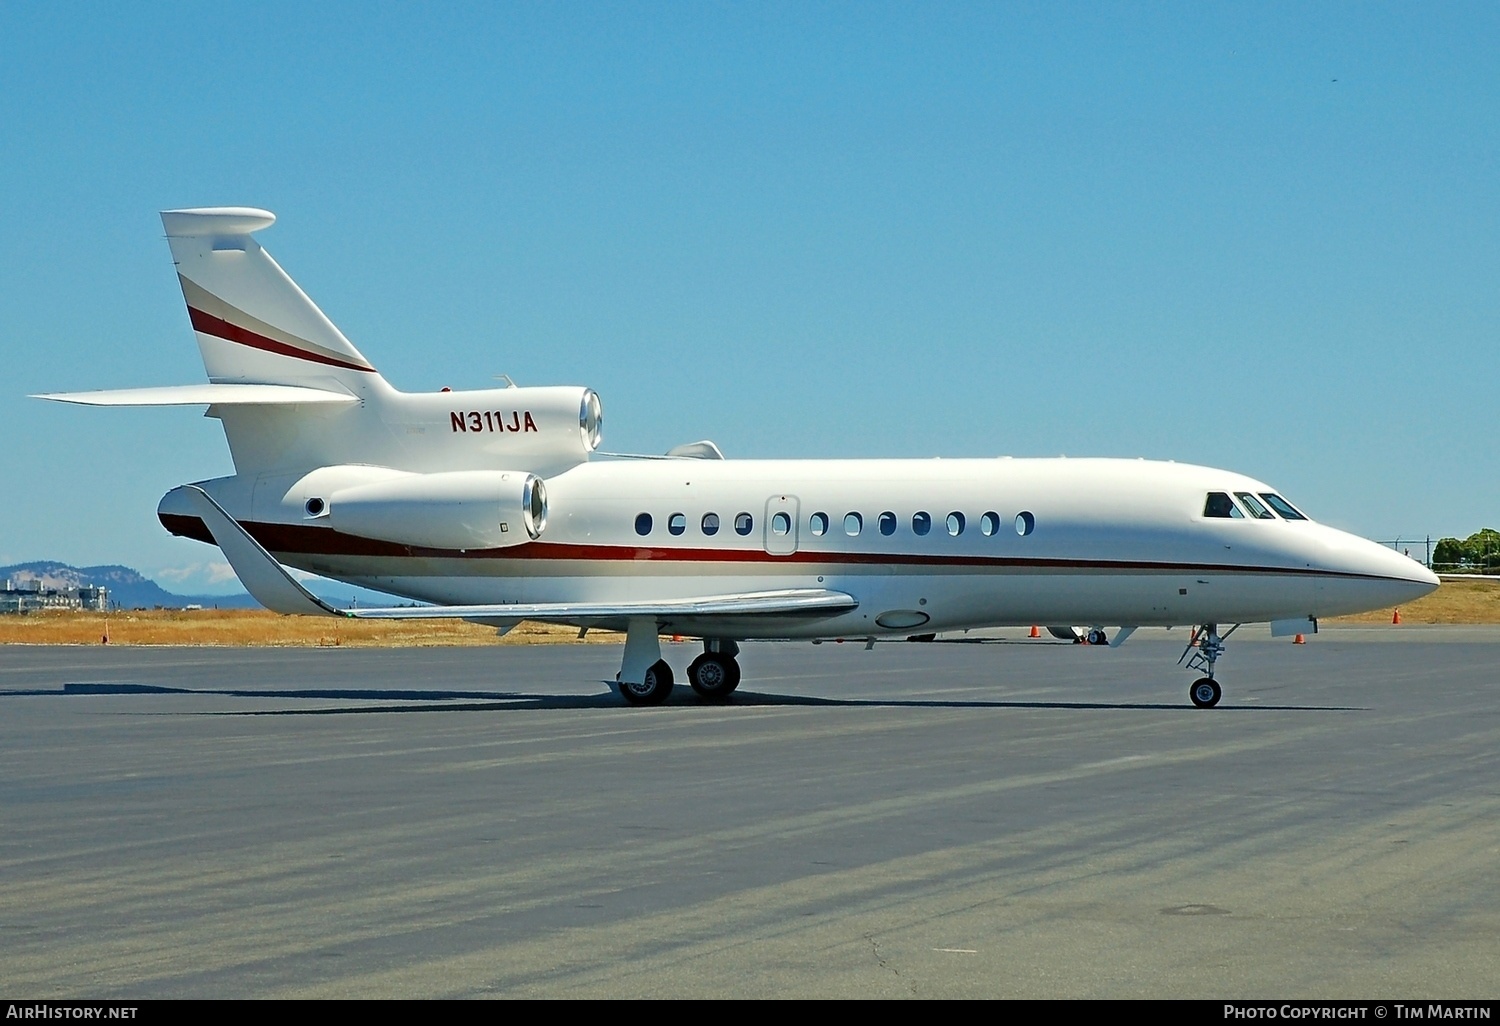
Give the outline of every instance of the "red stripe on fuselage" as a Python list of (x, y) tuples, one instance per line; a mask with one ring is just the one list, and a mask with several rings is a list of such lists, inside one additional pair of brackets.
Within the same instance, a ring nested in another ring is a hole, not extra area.
[[(615, 562), (756, 563), (771, 565), (811, 564), (928, 566), (933, 568), (982, 567), (1009, 569), (1137, 571), (1163, 573), (1242, 573), (1362, 579), (1387, 579), (1373, 575), (1293, 567), (1168, 562), (1164, 561), (922, 555), (906, 553), (868, 553), (801, 551), (786, 555), (773, 555), (760, 549), (681, 549), (607, 545), (588, 545), (534, 541), (506, 548), (458, 550), (413, 546), (344, 534), (333, 529), (245, 521), (241, 524), (267, 551), (297, 555), (509, 560)], [(199, 517), (162, 513), (158, 517), (169, 533), (214, 544), (212, 535)]]
[(190, 306), (190, 319), (194, 330), (249, 347), (272, 353), (345, 369), (373, 372), (373, 367), (353, 363), (305, 350), (270, 338)]

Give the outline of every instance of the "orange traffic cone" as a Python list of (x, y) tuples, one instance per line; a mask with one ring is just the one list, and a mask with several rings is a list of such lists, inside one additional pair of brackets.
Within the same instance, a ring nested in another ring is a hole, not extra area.
[(672, 643), (676, 644), (680, 644), (683, 640), (683, 636), (679, 634), (674, 634), (671, 638)]
[(1039, 638), (1040, 634), (1039, 627), (1035, 625), (1030, 628), (1029, 638)]
[(1399, 611), (1399, 607), (1393, 610), (1393, 614), (1392, 625), (1400, 625), (1402, 622)]
[(1293, 644), (1302, 645), (1306, 643), (1304, 635), (1299, 633), (1295, 636)]

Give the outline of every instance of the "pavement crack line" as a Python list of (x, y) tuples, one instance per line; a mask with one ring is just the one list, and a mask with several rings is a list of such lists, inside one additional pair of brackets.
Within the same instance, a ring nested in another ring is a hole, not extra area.
[(908, 990), (915, 996), (918, 991), (914, 983), (904, 978), (899, 970), (893, 966), (889, 962), (881, 953), (877, 939), (872, 933), (865, 933), (865, 939), (870, 943), (873, 956), (878, 966), (892, 973), (897, 979), (906, 984)]

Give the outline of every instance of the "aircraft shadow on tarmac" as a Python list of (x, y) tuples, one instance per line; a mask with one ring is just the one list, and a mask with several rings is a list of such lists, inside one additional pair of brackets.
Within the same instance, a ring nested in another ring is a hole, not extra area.
[[(0, 696), (209, 696), (272, 700), (319, 700), (378, 702), (382, 704), (335, 707), (186, 712), (181, 715), (248, 716), (293, 716), (374, 713), (524, 710), (609, 709), (640, 714), (649, 710), (624, 707), (613, 691), (585, 695), (544, 695), (520, 692), (387, 689), (288, 689), (284, 690), (187, 688), (135, 683), (88, 682), (68, 683), (57, 689), (6, 690)], [(1204, 711), (1180, 703), (857, 698), (834, 698), (738, 691), (726, 702), (711, 706), (686, 693), (658, 708), (691, 706), (701, 708), (784, 706), (951, 709), (1015, 709), (1167, 711), (1200, 714)], [(1257, 704), (1220, 706), (1213, 712), (1345, 712), (1366, 711), (1364, 707), (1342, 706)]]

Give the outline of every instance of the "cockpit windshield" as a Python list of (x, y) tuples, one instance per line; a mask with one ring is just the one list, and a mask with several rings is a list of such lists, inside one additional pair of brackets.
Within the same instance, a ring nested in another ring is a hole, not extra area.
[(1290, 521), (1303, 521), (1309, 519), (1300, 512), (1280, 496), (1274, 493), (1261, 493), (1261, 497), (1284, 519)]
[(1219, 492), (1210, 492), (1207, 497), (1203, 516), (1210, 518), (1234, 518), (1243, 519), (1244, 515), (1227, 493)]
[(1237, 492), (1236, 496), (1244, 507), (1255, 519), (1270, 520), (1275, 519), (1274, 515), (1251, 493), (1245, 492)]

